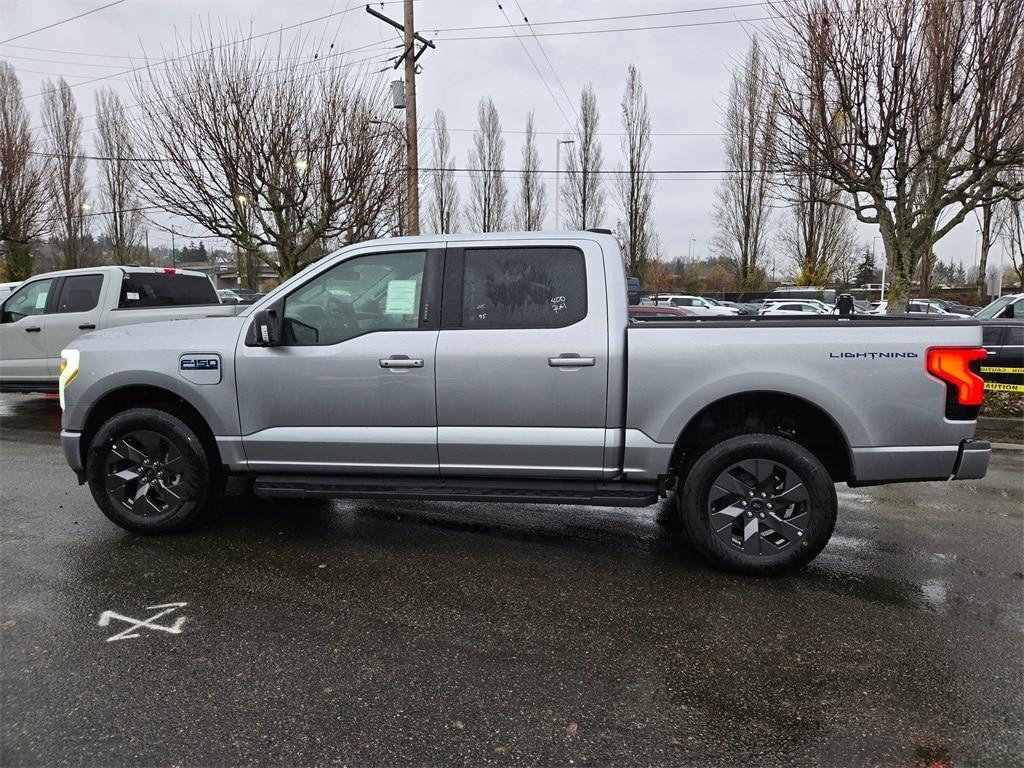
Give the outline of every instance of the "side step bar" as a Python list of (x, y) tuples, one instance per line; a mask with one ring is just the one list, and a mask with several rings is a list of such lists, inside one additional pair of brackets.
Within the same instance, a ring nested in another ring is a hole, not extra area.
[(261, 497), (284, 498), (343, 498), (388, 499), (409, 498), (434, 501), (506, 502), (633, 507), (649, 506), (659, 500), (658, 487), (654, 484), (599, 483), (582, 481), (538, 480), (496, 478), (488, 482), (480, 478), (401, 477), (377, 476), (292, 475), (258, 475), (254, 483), (254, 493)]

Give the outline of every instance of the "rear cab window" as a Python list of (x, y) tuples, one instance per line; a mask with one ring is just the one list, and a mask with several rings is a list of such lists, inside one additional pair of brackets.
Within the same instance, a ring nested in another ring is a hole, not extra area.
[(118, 309), (132, 309), (213, 304), (220, 304), (219, 298), (211, 282), (207, 276), (165, 272), (127, 272), (122, 279), (118, 305)]
[(64, 278), (57, 304), (57, 313), (73, 313), (90, 311), (98, 305), (103, 283), (103, 275), (98, 273), (93, 275), (73, 275)]
[(505, 247), (468, 249), (464, 253), (462, 314), (461, 323), (463, 328), (482, 329), (539, 328), (563, 328), (581, 321), (587, 314), (587, 287), (584, 255), (579, 249), (566, 247)]

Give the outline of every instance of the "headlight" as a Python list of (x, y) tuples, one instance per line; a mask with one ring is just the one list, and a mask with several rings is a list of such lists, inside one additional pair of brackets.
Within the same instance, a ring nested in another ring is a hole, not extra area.
[(65, 349), (61, 351), (60, 373), (59, 378), (59, 400), (61, 409), (64, 410), (65, 406), (65, 389), (75, 377), (79, 371), (80, 354), (78, 350), (74, 349)]

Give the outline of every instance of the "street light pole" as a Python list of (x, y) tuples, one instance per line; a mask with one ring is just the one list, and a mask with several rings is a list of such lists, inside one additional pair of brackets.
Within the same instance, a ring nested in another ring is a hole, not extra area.
[[(885, 289), (887, 258), (883, 255), (880, 301), (884, 301), (885, 297)], [(873, 262), (875, 262), (876, 256), (876, 246), (878, 238), (880, 237), (876, 236), (873, 238), (872, 249), (872, 254)]]
[(561, 146), (575, 143), (573, 139), (556, 139), (556, 150), (555, 193), (555, 228), (557, 231), (560, 227), (559, 209), (560, 207), (560, 162)]

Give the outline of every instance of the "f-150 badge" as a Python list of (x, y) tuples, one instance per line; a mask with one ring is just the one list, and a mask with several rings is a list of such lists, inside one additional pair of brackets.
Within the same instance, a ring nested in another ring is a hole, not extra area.
[(179, 370), (182, 377), (195, 384), (217, 384), (221, 381), (220, 364), (220, 356), (213, 353), (190, 353), (179, 356)]

